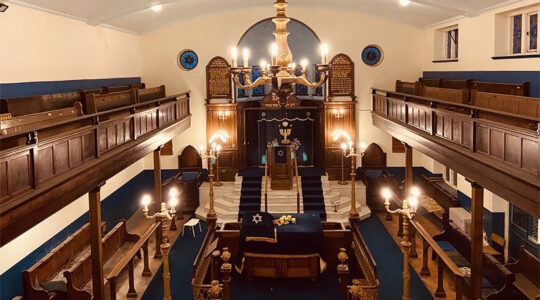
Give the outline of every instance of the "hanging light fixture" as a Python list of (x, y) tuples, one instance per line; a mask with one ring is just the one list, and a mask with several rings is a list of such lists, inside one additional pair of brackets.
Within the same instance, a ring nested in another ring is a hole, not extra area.
[[(307, 69), (308, 63), (307, 59), (301, 59), (302, 75), (296, 77), (295, 72), (296, 64), (293, 63), (293, 57), (289, 47), (287, 38), (289, 34), (287, 27), (287, 23), (291, 20), (286, 15), (285, 11), (288, 4), (285, 0), (276, 0), (274, 6), (278, 12), (272, 20), (275, 24), (276, 28), (274, 32), (275, 42), (270, 45), (271, 60), (270, 65), (261, 64), (261, 76), (252, 83), (251, 78), (252, 67), (249, 64), (249, 49), (243, 49), (243, 67), (238, 67), (238, 48), (231, 48), (232, 66), (229, 71), (232, 76), (236, 87), (245, 90), (251, 90), (259, 86), (263, 86), (268, 84), (272, 84), (272, 91), (277, 97), (281, 107), (286, 107), (288, 97), (293, 93), (293, 84), (300, 84), (313, 89), (320, 87), (325, 83), (330, 66), (328, 63), (328, 57), (329, 49), (327, 44), (321, 44), (320, 48), (321, 58), (321, 63), (316, 65), (317, 72), (321, 73), (319, 82), (311, 82), (307, 77)], [(244, 83), (243, 85), (240, 81), (241, 75)]]

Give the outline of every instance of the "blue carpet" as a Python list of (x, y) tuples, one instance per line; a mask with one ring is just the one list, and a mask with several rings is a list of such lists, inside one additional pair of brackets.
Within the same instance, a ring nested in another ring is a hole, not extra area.
[(242, 184), (240, 201), (239, 206), (239, 212), (238, 219), (240, 220), (245, 212), (256, 211), (261, 211), (261, 191), (262, 179), (264, 175), (264, 169), (258, 168), (247, 168), (239, 171), (239, 176), (243, 176)]
[[(401, 251), (377, 216), (372, 216), (367, 219), (360, 222), (359, 227), (366, 242), (377, 264), (377, 273), (380, 284), (379, 291), (379, 299), (389, 299), (387, 300), (401, 299), (402, 293), (402, 281), (403, 255)], [(416, 273), (411, 267), (410, 271), (411, 277), (410, 289), (411, 299), (434, 299)]]
[(323, 191), (321, 179), (321, 175), (326, 174), (318, 168), (300, 168), (299, 173), (301, 179), (304, 213), (319, 213), (322, 221), (326, 220), (326, 215)]
[[(191, 280), (193, 276), (192, 265), (202, 242), (207, 231), (207, 222), (201, 222), (203, 233), (199, 232), (198, 226), (195, 229), (196, 238), (191, 233), (191, 229), (185, 231), (184, 236), (180, 236), (175, 242), (170, 251), (169, 258), (169, 262), (171, 277), (171, 297), (176, 300), (184, 299), (189, 300), (193, 299), (192, 293)], [(163, 299), (163, 268), (161, 266), (141, 298), (143, 300), (148, 300)]]

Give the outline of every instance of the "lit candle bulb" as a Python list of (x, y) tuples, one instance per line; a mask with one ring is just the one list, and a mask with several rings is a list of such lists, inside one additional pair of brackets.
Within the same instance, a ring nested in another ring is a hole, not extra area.
[(148, 207), (151, 201), (151, 197), (148, 195), (144, 195), (141, 201), (141, 204), (144, 206), (143, 211), (144, 212), (148, 212)]
[(265, 71), (267, 66), (267, 62), (265, 60), (261, 60), (260, 63), (261, 71)]
[(243, 50), (243, 59), (244, 67), (248, 67), (249, 65), (249, 49), (245, 48)]
[(218, 153), (221, 151), (222, 147), (222, 146), (218, 144), (216, 147), (217, 154)]
[(306, 69), (307, 71), (308, 60), (306, 59), (302, 59), (301, 62), (302, 69), (305, 71)]
[(295, 71), (296, 69), (296, 63), (293, 62), (292, 65), (292, 70)]
[(231, 50), (232, 66), (233, 67), (237, 67), (238, 51), (236, 47), (232, 47)]
[(204, 145), (200, 144), (202, 145), (199, 145), (198, 149), (199, 151), (199, 153), (203, 153), (204, 151), (204, 147), (205, 149)]
[(384, 188), (381, 193), (382, 193), (383, 198), (385, 199), (385, 203), (383, 204), (387, 205), (390, 205), (389, 199), (391, 198), (391, 192), (389, 188)]
[(327, 64), (327, 60), (329, 51), (328, 44), (324, 43), (322, 43), (320, 47), (321, 57), (321, 63), (323, 64)]
[(271, 46), (270, 50), (271, 54), (272, 61), (271, 62), (273, 66), (277, 65), (277, 61), (278, 51), (279, 53), (278, 45), (276, 43), (272, 43)]
[(341, 148), (343, 151), (344, 152), (345, 152), (347, 148), (347, 144), (343, 142), (342, 144), (341, 142)]
[(364, 142), (363, 141), (360, 145), (361, 152), (364, 152), (366, 150), (367, 146), (368, 145)]

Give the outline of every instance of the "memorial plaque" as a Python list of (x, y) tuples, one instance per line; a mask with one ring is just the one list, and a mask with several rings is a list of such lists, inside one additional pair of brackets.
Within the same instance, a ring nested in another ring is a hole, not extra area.
[(225, 58), (217, 56), (212, 59), (207, 66), (206, 69), (207, 101), (209, 101), (212, 99), (232, 99), (231, 86), (231, 78), (229, 73), (229, 69), (230, 65)]
[(329, 72), (329, 98), (340, 96), (350, 96), (354, 101), (354, 64), (348, 55), (344, 54), (337, 54), (330, 62), (331, 68)]

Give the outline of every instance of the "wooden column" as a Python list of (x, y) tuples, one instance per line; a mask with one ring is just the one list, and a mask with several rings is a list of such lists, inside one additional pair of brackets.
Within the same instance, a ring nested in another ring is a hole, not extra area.
[(403, 143), (403, 144), (405, 148), (405, 182), (404, 186), (403, 197), (407, 197), (410, 190), (413, 185), (413, 151), (412, 147), (405, 143)]
[(104, 183), (102, 183), (89, 192), (89, 211), (90, 231), (91, 253), (93, 292), (93, 299), (98, 300), (104, 299), (104, 286), (103, 259), (102, 240), (101, 213), (100, 190)]
[[(154, 193), (155, 211), (157, 212), (161, 211), (162, 194), (161, 189), (161, 182), (162, 184), (161, 175), (160, 154), (162, 146), (161, 146), (154, 150), (153, 154), (154, 172)], [(153, 258), (161, 258), (162, 256), (159, 245), (163, 244), (162, 243), (162, 236), (161, 225), (156, 231), (156, 250)]]
[(483, 187), (479, 185), (475, 182), (467, 179), (471, 184), (472, 189), (471, 210), (471, 275), (472, 299), (477, 299), (482, 298), (482, 266), (483, 244)]

